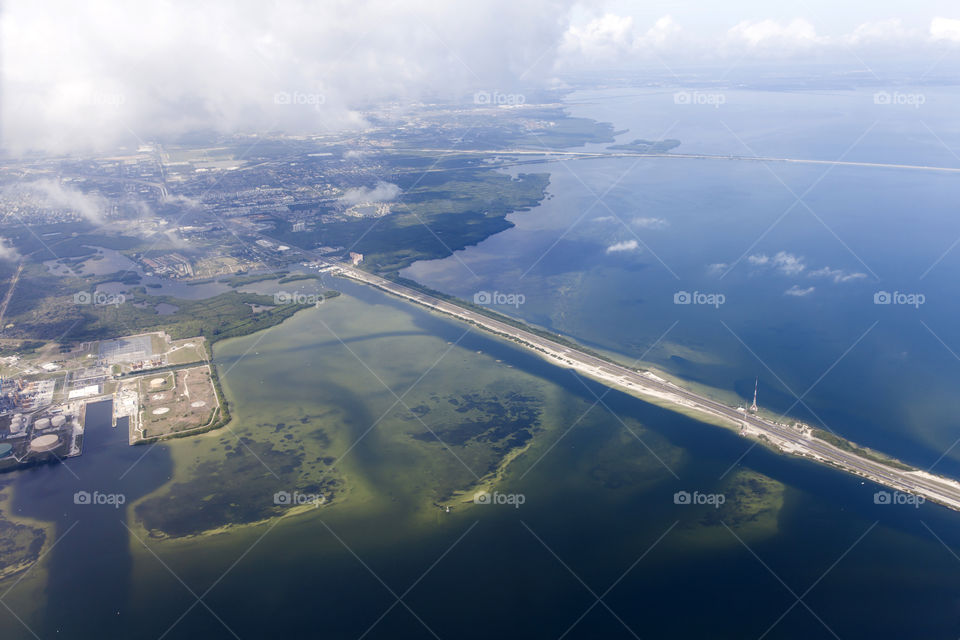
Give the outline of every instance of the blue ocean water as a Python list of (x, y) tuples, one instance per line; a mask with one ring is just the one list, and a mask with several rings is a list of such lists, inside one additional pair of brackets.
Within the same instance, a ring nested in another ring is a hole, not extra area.
[[(896, 95), (923, 95), (922, 105), (884, 104), (875, 88), (840, 91), (785, 91), (723, 90), (721, 104), (676, 104), (674, 90), (615, 90), (574, 92), (566, 103), (571, 114), (614, 123), (620, 144), (639, 138), (681, 140), (674, 153), (719, 155), (718, 159), (620, 158), (543, 163), (522, 169), (551, 173), (550, 197), (538, 208), (510, 216), (515, 227), (446, 259), (415, 264), (403, 274), (437, 289), (469, 299), (478, 291), (521, 292), (525, 304), (499, 309), (631, 359), (642, 358), (671, 373), (748, 398), (759, 376), (761, 404), (918, 464), (960, 477), (960, 448), (950, 448), (960, 436), (955, 389), (960, 385), (960, 332), (955, 280), (960, 268), (959, 174), (893, 168), (734, 160), (729, 155), (960, 168), (960, 130), (953, 115), (959, 96), (955, 88), (897, 88)], [(723, 304), (679, 305), (673, 302), (678, 292), (722, 295)], [(894, 304), (875, 304), (887, 291)]]

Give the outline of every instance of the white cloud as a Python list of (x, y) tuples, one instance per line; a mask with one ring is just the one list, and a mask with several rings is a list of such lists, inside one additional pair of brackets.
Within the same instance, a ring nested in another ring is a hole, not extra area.
[(633, 17), (607, 13), (590, 21), (583, 26), (572, 25), (564, 35), (559, 50), (558, 67), (577, 67), (593, 63), (607, 64), (630, 61), (638, 56), (655, 58), (658, 51), (679, 51), (685, 44), (692, 44), (686, 38), (680, 25), (669, 15), (661, 16), (645, 31), (636, 28)]
[(720, 275), (728, 269), (729, 265), (725, 263), (716, 263), (708, 265), (707, 269), (708, 275)]
[(866, 274), (859, 272), (849, 273), (841, 269), (833, 269), (828, 266), (823, 267), (823, 268), (808, 272), (808, 277), (821, 277), (831, 279), (836, 283), (840, 283), (847, 282), (859, 279), (866, 278)]
[(19, 252), (9, 239), (0, 237), (0, 260), (7, 261), (16, 261), (20, 259), (20, 254)]
[(927, 29), (905, 26), (899, 17), (863, 22), (845, 33), (830, 35), (821, 34), (814, 23), (801, 17), (788, 20), (765, 18), (742, 20), (724, 32), (695, 32), (686, 29), (671, 16), (662, 16), (648, 28), (630, 17), (608, 13), (578, 25), (572, 25), (564, 35), (557, 63), (559, 68), (588, 68), (592, 65), (631, 64), (642, 61), (671, 66), (683, 62), (708, 63), (721, 59), (739, 62), (792, 58), (804, 59), (817, 58), (826, 59), (830, 56), (884, 58), (902, 61), (906, 54), (921, 60), (940, 55), (946, 45), (960, 42), (960, 20), (942, 17), (932, 18)]
[(919, 32), (907, 29), (899, 18), (892, 18), (886, 20), (864, 23), (856, 27), (853, 32), (845, 36), (844, 41), (853, 46), (864, 44), (883, 44), (908, 39), (912, 39), (919, 36)]
[(785, 295), (797, 297), (805, 297), (811, 294), (815, 291), (815, 287), (801, 288), (797, 285), (793, 285), (791, 288), (785, 291)]
[[(780, 251), (771, 257), (765, 254), (755, 254), (747, 257), (749, 264), (759, 267), (769, 267), (789, 276), (794, 276), (804, 272), (806, 268), (803, 258), (785, 251)], [(825, 267), (807, 272), (807, 277), (829, 279), (836, 283), (848, 282), (868, 277), (862, 272), (850, 272), (825, 266)]]
[(188, 248), (192, 246), (177, 230), (172, 229), (162, 231), (159, 235), (163, 237), (166, 241), (163, 246), (171, 248)]
[(653, 27), (646, 32), (644, 42), (650, 44), (662, 46), (668, 42), (677, 39), (682, 30), (679, 24), (677, 24), (671, 16), (667, 15), (660, 18), (656, 21)]
[(634, 251), (639, 248), (639, 243), (635, 240), (624, 241), (616, 243), (607, 247), (606, 252), (608, 254), (612, 253)]
[(164, 202), (168, 204), (173, 204), (180, 205), (186, 208), (194, 209), (201, 208), (202, 202), (198, 199), (192, 198), (188, 196), (180, 194), (169, 195), (165, 198)]
[(637, 227), (649, 229), (660, 229), (669, 226), (669, 222), (663, 218), (651, 217), (640, 217), (632, 220), (632, 224)]
[[(462, 96), (481, 90), (511, 91), (521, 82), (547, 82), (574, 0), (488, 0), (479, 4), (435, 0), (347, 0), (266, 2), (246, 0), (226, 4), (175, 0), (156, 2), (49, 0), (41, 4), (27, 0), (9, 0), (0, 14), (0, 100), (3, 145), (13, 153), (28, 150), (67, 151), (110, 148), (199, 130), (260, 132), (317, 133), (364, 124), (357, 108), (393, 98), (414, 100), (433, 95)], [(275, 97), (290, 96), (288, 103)]]
[(349, 189), (341, 196), (340, 200), (347, 204), (352, 205), (364, 202), (386, 202), (394, 200), (400, 195), (401, 191), (400, 187), (395, 184), (380, 181), (373, 188), (363, 187)]
[(787, 275), (795, 275), (803, 271), (806, 267), (801, 258), (784, 251), (780, 251), (772, 259), (773, 265), (782, 272)]
[(633, 18), (628, 16), (619, 16), (612, 14), (605, 14), (581, 27), (571, 26), (564, 36), (562, 51), (566, 54), (572, 56), (584, 56), (592, 60), (615, 60), (634, 48), (635, 40)]
[(801, 19), (796, 19), (786, 23), (782, 23), (769, 19), (756, 21), (742, 21), (730, 29), (727, 34), (728, 41), (741, 47), (745, 45), (749, 49), (762, 49), (784, 51), (800, 48), (806, 48), (824, 41), (818, 37), (814, 26), (808, 21)]
[(29, 194), (36, 200), (38, 205), (47, 208), (71, 210), (81, 215), (90, 222), (97, 224), (103, 224), (104, 215), (110, 205), (101, 195), (84, 193), (72, 187), (50, 179), (41, 179), (19, 184), (8, 189)]
[(935, 41), (941, 41), (945, 40), (955, 42), (960, 42), (960, 19), (953, 19), (941, 17), (936, 17), (931, 22), (929, 30), (930, 37)]
[(785, 251), (780, 251), (771, 257), (765, 254), (755, 254), (747, 257), (749, 263), (755, 266), (768, 266), (777, 270), (786, 275), (795, 275), (805, 270), (806, 266), (801, 257), (795, 255)]

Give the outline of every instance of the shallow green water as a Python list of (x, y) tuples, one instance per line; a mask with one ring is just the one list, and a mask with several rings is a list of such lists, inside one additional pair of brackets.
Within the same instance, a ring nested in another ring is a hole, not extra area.
[[(805, 602), (843, 638), (896, 637), (946, 637), (955, 630), (959, 565), (922, 524), (955, 545), (956, 515), (936, 507), (900, 508), (873, 505), (873, 488), (837, 472), (762, 452), (724, 476), (748, 444), (732, 434), (612, 392), (595, 402), (606, 390), (519, 350), (375, 292), (344, 284), (347, 294), (262, 333), (218, 344), (215, 355), (235, 418), (229, 429), (152, 448), (109, 446), (78, 458), (102, 476), (101, 486), (146, 496), (126, 512), (64, 506), (76, 487), (92, 481), (94, 471), (76, 466), (80, 481), (59, 467), (11, 478), (18, 506), (54, 521), (62, 541), (42, 566), (48, 589), (42, 598), (18, 584), (9, 600), (21, 618), (43, 637), (159, 637), (234, 637), (304, 637), (356, 638), (372, 627), (368, 637), (430, 637), (425, 625), (441, 637), (558, 636), (576, 622), (568, 637), (632, 637), (626, 626), (642, 637), (757, 637), (795, 601), (780, 579), (799, 595), (816, 582)], [(469, 488), (515, 446), (528, 446), (491, 489), (524, 498), (521, 506), (454, 504), (449, 515), (433, 504), (459, 489)], [(275, 516), (274, 492), (324, 493), (332, 503), (297, 515), (212, 535), (166, 539), (146, 536), (142, 527), (177, 535)], [(767, 637), (833, 637), (802, 604), (791, 610)], [(725, 495), (721, 507), (674, 504), (677, 491)], [(32, 637), (19, 622), (0, 613), (3, 637)], [(117, 542), (107, 549), (96, 541), (108, 533)], [(121, 527), (123, 517), (148, 548)], [(577, 623), (580, 616), (612, 585), (616, 585)]]

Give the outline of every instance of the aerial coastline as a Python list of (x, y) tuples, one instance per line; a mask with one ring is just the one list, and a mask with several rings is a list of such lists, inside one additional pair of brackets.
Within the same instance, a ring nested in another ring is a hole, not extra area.
[(747, 407), (733, 408), (689, 391), (647, 370), (634, 370), (582, 350), (551, 340), (498, 319), (488, 311), (481, 313), (464, 305), (441, 299), (346, 264), (332, 265), (334, 273), (377, 288), (401, 298), (474, 325), (489, 333), (506, 338), (556, 364), (568, 368), (606, 385), (660, 406), (690, 414), (705, 422), (737, 430), (739, 434), (770, 448), (832, 466), (890, 488), (918, 496), (960, 512), (960, 482), (911, 467), (897, 460), (857, 446), (834, 435), (834, 445), (821, 438), (816, 430), (804, 424), (774, 422), (751, 413)]

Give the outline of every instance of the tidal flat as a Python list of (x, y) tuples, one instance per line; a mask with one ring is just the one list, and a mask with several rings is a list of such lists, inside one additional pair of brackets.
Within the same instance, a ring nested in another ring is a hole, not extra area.
[(385, 300), (372, 304), (347, 295), (300, 313), (273, 329), (216, 344), (215, 358), (233, 419), (223, 430), (166, 443), (175, 465), (172, 480), (133, 506), (133, 523), (151, 538), (186, 537), (264, 521), (286, 514), (298, 502), (276, 504), (275, 493), (318, 497), (316, 506), (323, 510), (401, 503), (413, 514), (431, 515), (440, 505), (459, 504), (480, 487), (491, 488), (506, 475), (508, 463), (523, 454), (527, 465), (550, 447), (551, 433), (564, 425), (566, 415), (588, 410), (590, 403), (570, 398), (567, 392), (488, 353), (465, 346), (462, 341), (476, 330), (446, 322), (456, 335), (436, 336), (417, 324), (419, 319), (442, 322), (415, 308), (403, 309)]
[[(665, 486), (688, 457), (686, 452), (630, 415), (614, 415), (598, 405), (582, 379), (563, 384), (502, 358), (517, 348), (374, 291), (363, 299), (347, 294), (305, 311), (266, 331), (217, 343), (215, 357), (233, 419), (223, 430), (162, 444), (169, 450), (174, 470), (170, 480), (132, 506), (130, 526), (148, 539), (184, 540), (272, 524), (278, 518), (369, 518), (392, 512), (397, 533), (399, 513), (411, 529), (477, 510), (472, 498), (477, 491), (540, 491), (544, 494), (600, 490), (608, 500)], [(736, 498), (722, 508), (732, 525), (753, 524), (762, 514), (767, 531), (775, 531), (775, 515), (782, 501), (782, 490), (755, 492), (748, 502), (743, 491), (731, 489)], [(564, 379), (571, 373), (540, 363), (536, 367)], [(566, 448), (587, 434), (573, 459)], [(555, 469), (554, 459), (566, 459), (567, 471)], [(753, 472), (752, 480), (765, 487), (770, 481)], [(744, 471), (729, 481), (740, 486)], [(709, 513), (697, 527), (711, 525)]]

